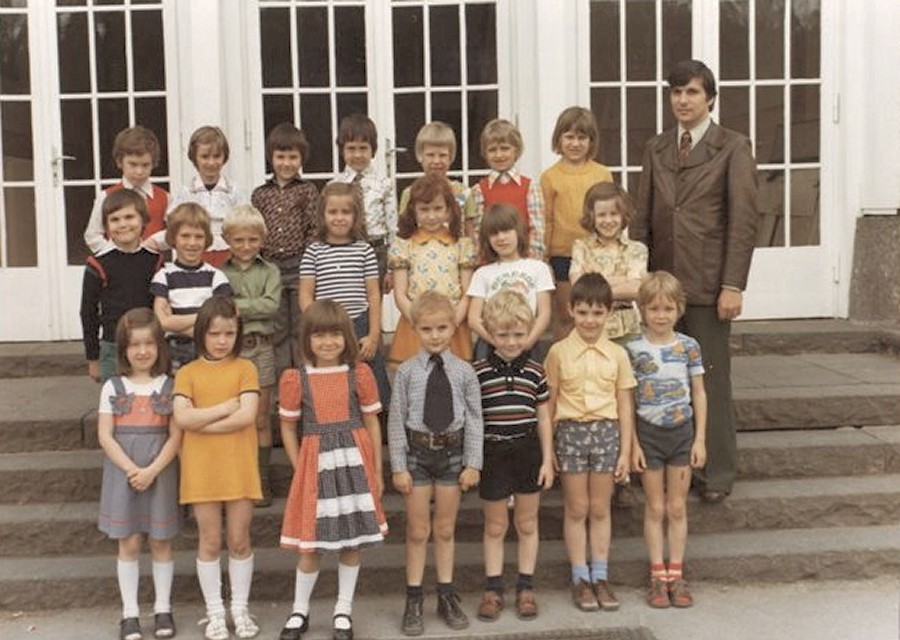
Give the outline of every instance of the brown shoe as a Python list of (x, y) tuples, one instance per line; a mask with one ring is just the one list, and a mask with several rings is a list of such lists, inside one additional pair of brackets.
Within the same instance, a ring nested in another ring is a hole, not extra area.
[(646, 596), (647, 602), (650, 607), (660, 609), (667, 608), (671, 605), (667, 585), (662, 579), (655, 578), (650, 580), (650, 585)]
[(477, 617), (481, 620), (487, 622), (492, 622), (497, 620), (504, 607), (504, 599), (502, 595), (492, 590), (487, 590), (484, 593), (477, 611)]
[(516, 615), (521, 620), (532, 620), (538, 616), (538, 608), (533, 590), (529, 589), (523, 589), (516, 594)]
[(693, 598), (688, 588), (687, 582), (682, 579), (672, 581), (669, 585), (669, 596), (672, 606), (680, 608), (690, 608), (693, 604)]
[(598, 580), (593, 583), (593, 589), (595, 596), (600, 608), (605, 611), (615, 611), (619, 609), (620, 605), (619, 601), (611, 590), (606, 580)]
[(580, 579), (578, 583), (572, 586), (572, 595), (573, 601), (576, 607), (583, 611), (595, 611), (599, 610), (600, 606), (590, 583)]

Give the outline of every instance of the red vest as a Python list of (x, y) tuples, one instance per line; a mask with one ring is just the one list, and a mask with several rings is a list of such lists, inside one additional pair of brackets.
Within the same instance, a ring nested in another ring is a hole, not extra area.
[[(168, 200), (169, 194), (163, 189), (152, 183), (153, 197), (144, 199), (147, 205), (149, 216), (149, 220), (143, 231), (142, 239), (147, 239), (155, 233), (165, 228), (165, 216), (168, 205)], [(121, 182), (107, 188), (105, 193), (110, 194), (125, 187)]]
[(518, 211), (527, 232), (531, 228), (528, 212), (527, 195), (531, 180), (524, 176), (520, 176), (520, 185), (510, 179), (503, 185), (499, 179), (494, 182), (493, 187), (489, 186), (488, 176), (480, 180), (479, 184), (484, 198), (484, 207), (485, 213), (493, 204), (502, 203), (514, 206)]

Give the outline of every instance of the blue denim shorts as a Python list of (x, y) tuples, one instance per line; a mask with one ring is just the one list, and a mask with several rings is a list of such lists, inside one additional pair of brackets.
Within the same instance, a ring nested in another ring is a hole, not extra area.
[(551, 256), (549, 259), (549, 265), (553, 273), (555, 281), (560, 282), (568, 282), (571, 263), (571, 258), (564, 256)]
[(411, 474), (414, 486), (439, 485), (457, 485), (462, 468), (463, 441), (456, 444), (435, 450), (410, 442), (407, 454), (407, 470)]

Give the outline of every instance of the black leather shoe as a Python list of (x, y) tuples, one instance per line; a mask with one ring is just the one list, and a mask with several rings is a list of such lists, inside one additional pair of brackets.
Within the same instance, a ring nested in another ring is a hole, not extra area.
[[(289, 617), (279, 636), (279, 640), (300, 640), (302, 634), (308, 631), (309, 624), (308, 619), (308, 615), (304, 615), (300, 613), (293, 612)], [(297, 619), (300, 619), (301, 623), (297, 627)]]
[(407, 597), (402, 623), (402, 634), (409, 636), (418, 636), (424, 634), (423, 605), (423, 600), (420, 598), (413, 598)]
[(351, 616), (344, 614), (336, 614), (332, 619), (335, 621), (340, 618), (345, 618), (351, 627), (347, 629), (340, 629), (335, 626), (333, 629), (333, 640), (353, 640), (352, 621)]
[(437, 613), (447, 625), (450, 629), (459, 630), (469, 627), (469, 620), (466, 614), (461, 609), (459, 596), (454, 590), (447, 593), (438, 595)]

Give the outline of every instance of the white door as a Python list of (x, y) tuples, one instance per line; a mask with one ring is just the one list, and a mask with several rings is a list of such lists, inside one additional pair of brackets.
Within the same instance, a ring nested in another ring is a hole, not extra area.
[(605, 0), (589, 2), (585, 10), (590, 26), (589, 99), (602, 127), (599, 160), (607, 164), (630, 191), (637, 190), (644, 141), (673, 124), (665, 89), (665, 72), (675, 62), (689, 57), (704, 60), (717, 76), (720, 91), (713, 117), (723, 125), (747, 134), (752, 139), (758, 164), (760, 227), (745, 300), (745, 318), (809, 317), (833, 316), (837, 310), (835, 219), (832, 170), (831, 80), (835, 74), (828, 61), (837, 58), (826, 49), (832, 40), (825, 37), (834, 4), (828, 0), (732, 1)]
[(4, 300), (26, 300), (24, 304), (10, 304), (0, 318), (0, 340), (47, 340), (80, 338), (79, 304), (84, 261), (88, 253), (81, 237), (96, 193), (122, 177), (111, 155), (113, 140), (119, 130), (138, 123), (148, 127), (159, 137), (162, 153), (153, 180), (168, 189), (168, 152), (172, 122), (167, 96), (167, 36), (172, 30), (165, 19), (168, 1), (148, 0), (139, 4), (50, 3), (33, 0), (19, 9), (0, 9), (0, 33), (18, 46), (3, 46), (4, 63), (0, 72), (0, 126), (3, 130), (3, 162), (0, 176), (3, 253), (0, 269), (0, 293)]

